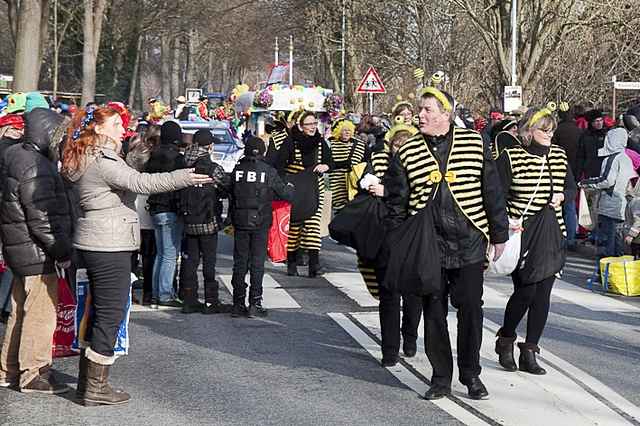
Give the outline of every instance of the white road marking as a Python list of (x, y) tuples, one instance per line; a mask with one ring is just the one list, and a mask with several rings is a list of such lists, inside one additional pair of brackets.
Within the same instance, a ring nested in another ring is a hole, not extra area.
[[(281, 287), (277, 281), (270, 274), (265, 274), (263, 280), (263, 305), (265, 308), (278, 309), (291, 309), (300, 308), (300, 306), (288, 293), (285, 289)], [(222, 282), (229, 291), (231, 293), (233, 293), (233, 287), (231, 283), (232, 275), (220, 275), (219, 277)], [(249, 283), (249, 275), (246, 276), (245, 282)], [(247, 299), (249, 292), (249, 287), (247, 287)]]
[[(510, 373), (503, 370), (497, 362), (497, 356), (493, 350), (495, 335), (498, 325), (485, 319), (485, 325), (481, 355), (483, 369), (482, 378), (490, 393), (490, 400), (476, 401), (466, 397), (467, 389), (454, 378), (452, 385), (453, 393), (467, 404), (488, 417), (502, 424), (515, 425), (565, 424), (628, 425), (628, 421), (584, 389), (561, 370), (568, 372), (618, 409), (637, 419), (640, 418), (640, 409), (597, 380), (547, 351), (543, 352), (540, 362), (547, 369), (548, 374), (544, 376), (534, 376), (523, 372)], [(350, 314), (380, 339), (379, 318), (377, 313), (364, 312)], [(421, 353), (414, 358), (405, 360), (417, 371), (428, 379), (431, 375), (431, 368), (425, 355)], [(448, 318), (450, 334), (455, 357), (456, 353), (456, 313), (451, 311)], [(419, 327), (419, 347), (424, 349), (423, 327)], [(551, 366), (544, 360), (548, 360), (560, 369)]]
[(361, 273), (326, 273), (322, 276), (325, 279), (335, 287), (357, 303), (360, 307), (377, 307), (379, 303), (369, 292), (363, 279)]
[[(329, 313), (328, 315), (358, 342), (370, 355), (379, 360), (381, 356), (380, 346), (343, 314), (339, 313)], [(468, 425), (489, 425), (484, 421), (449, 399), (442, 399), (435, 401), (430, 401), (435, 405), (460, 421)], [(398, 363), (397, 365), (386, 369), (392, 374), (401, 382), (418, 394), (422, 396), (429, 387), (405, 367)], [(425, 404), (429, 403), (425, 400)]]

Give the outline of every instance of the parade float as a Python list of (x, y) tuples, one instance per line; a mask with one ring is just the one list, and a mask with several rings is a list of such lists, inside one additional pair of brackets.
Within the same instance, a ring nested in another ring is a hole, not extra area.
[(246, 85), (238, 86), (233, 90), (236, 94), (235, 106), (236, 112), (244, 118), (244, 128), (259, 136), (265, 134), (265, 125), (269, 120), (272, 113), (280, 111), (285, 112), (300, 110), (306, 110), (319, 113), (321, 124), (325, 124), (329, 122), (330, 117), (338, 114), (342, 108), (342, 97), (333, 93), (333, 91), (319, 86), (307, 86), (297, 85), (291, 86), (283, 84), (272, 84), (262, 89), (254, 91), (249, 91)]

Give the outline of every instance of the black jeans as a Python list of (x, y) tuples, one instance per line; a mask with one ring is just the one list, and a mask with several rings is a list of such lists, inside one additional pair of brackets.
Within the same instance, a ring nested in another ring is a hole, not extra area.
[(150, 298), (152, 294), (153, 267), (156, 255), (155, 232), (153, 229), (141, 229), (141, 242), (140, 253), (142, 260), (143, 284), (143, 295)]
[(423, 304), (425, 335), (425, 349), (433, 369), (432, 384), (450, 386), (453, 374), (453, 364), (451, 347), (447, 324), (448, 298), (451, 297), (451, 303), (457, 310), (457, 345), (459, 376), (461, 381), (474, 377), (479, 376), (481, 371), (479, 354), (482, 340), (483, 314), (482, 304), (483, 284), (483, 263), (477, 263), (457, 269), (442, 269), (442, 290), (439, 294), (423, 297)]
[(250, 304), (260, 304), (263, 292), (262, 285), (264, 273), (264, 265), (267, 253), (267, 249), (268, 227), (267, 229), (251, 230), (236, 230), (234, 236), (234, 261), (232, 282), (233, 288), (233, 298), (234, 304), (243, 304), (246, 296), (246, 287), (245, 276), (250, 269), (250, 283), (249, 300)]
[(203, 262), (204, 290), (205, 302), (213, 304), (219, 302), (219, 291), (216, 276), (217, 247), (218, 237), (217, 233), (208, 235), (185, 235), (183, 242), (183, 249), (180, 276), (180, 286), (184, 293), (186, 304), (195, 304), (198, 300), (198, 290), (199, 286), (197, 272), (201, 257)]
[(513, 278), (515, 289), (508, 302), (505, 311), (504, 321), (501, 334), (506, 337), (515, 337), (517, 326), (528, 311), (526, 342), (537, 345), (541, 337), (547, 321), (550, 305), (550, 296), (553, 285), (555, 281), (555, 276), (550, 277), (540, 282), (524, 286), (520, 284), (515, 274)]
[[(382, 347), (383, 358), (391, 358), (398, 355), (400, 347), (400, 337), (401, 333), (404, 341), (414, 347), (418, 336), (418, 328), (422, 311), (422, 298), (419, 296), (402, 296), (398, 293), (389, 291), (385, 287), (379, 286), (379, 301), (380, 299), (379, 311), (381, 327)], [(402, 326), (400, 316), (401, 298), (402, 300)]]
[(131, 251), (121, 252), (104, 252), (80, 251), (90, 281), (91, 303), (93, 310), (93, 318), (90, 336), (90, 345), (91, 349), (101, 355), (111, 357), (114, 353), (114, 347), (119, 327), (126, 314), (126, 308), (131, 289)]

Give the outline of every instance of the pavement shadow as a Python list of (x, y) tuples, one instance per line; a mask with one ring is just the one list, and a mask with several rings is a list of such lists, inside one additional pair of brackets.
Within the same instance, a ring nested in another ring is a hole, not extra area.
[(381, 367), (378, 360), (372, 357), (330, 318), (325, 315), (288, 311), (269, 310), (269, 317), (258, 319), (232, 318), (227, 314), (208, 316), (196, 314), (187, 317), (177, 311), (168, 313), (164, 318), (139, 315), (131, 319), (135, 324), (150, 329), (156, 334), (211, 350), (256, 362), (293, 370), (322, 370), (335, 374), (359, 380), (396, 387), (405, 387), (385, 369)]

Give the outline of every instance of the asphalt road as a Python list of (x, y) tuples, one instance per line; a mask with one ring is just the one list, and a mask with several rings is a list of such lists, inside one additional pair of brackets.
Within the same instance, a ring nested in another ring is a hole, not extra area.
[[(497, 364), (493, 348), (493, 335), (501, 322), (505, 303), (511, 288), (507, 279), (488, 279), (485, 285), (485, 332), (482, 351), (483, 379), (491, 395), (488, 401), (472, 401), (466, 398), (465, 388), (455, 382), (453, 397), (433, 403), (420, 398), (427, 388), (431, 370), (423, 353), (386, 370), (379, 365), (379, 330), (375, 301), (368, 297), (355, 271), (355, 257), (349, 250), (326, 241), (321, 258), (327, 274), (318, 279), (287, 277), (283, 265), (268, 265), (264, 304), (272, 308), (265, 319), (234, 319), (227, 315), (183, 315), (177, 310), (136, 309), (131, 315), (131, 354), (118, 360), (112, 369), (111, 383), (132, 393), (131, 403), (118, 407), (85, 408), (72, 401), (73, 393), (57, 396), (28, 395), (0, 388), (0, 424), (125, 425), (372, 425), (507, 424), (586, 425), (640, 424), (640, 300), (604, 295), (584, 288), (593, 262), (578, 256), (571, 256), (564, 278), (554, 289), (551, 312), (542, 344), (541, 362), (550, 374), (543, 376), (504, 372)], [(57, 378), (75, 388), (77, 357), (54, 360)], [(217, 270), (223, 283), (231, 273), (231, 240), (221, 237)], [(455, 344), (455, 311), (450, 314), (450, 331)], [(221, 285), (223, 298), (230, 302), (230, 293)]]

